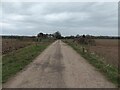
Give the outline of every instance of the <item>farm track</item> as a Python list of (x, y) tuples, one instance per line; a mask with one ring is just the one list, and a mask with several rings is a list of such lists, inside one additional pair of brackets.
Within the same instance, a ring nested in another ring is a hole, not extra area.
[(15, 77), (11, 78), (8, 82), (3, 85), (3, 88), (113, 88), (116, 86), (110, 82), (99, 72), (92, 66), (83, 58), (78, 54), (70, 47), (61, 41), (59, 40), (58, 40), (51, 45), (40, 55), (30, 64), (23, 70), (16, 75)]

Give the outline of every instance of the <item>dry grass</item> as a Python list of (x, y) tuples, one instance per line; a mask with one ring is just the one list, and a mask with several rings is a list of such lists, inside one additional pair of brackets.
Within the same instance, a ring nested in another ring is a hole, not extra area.
[[(40, 41), (42, 42), (34, 43), (34, 41), (32, 45), (29, 45), (25, 47), (20, 49), (20, 48), (17, 50), (15, 50), (4, 55), (3, 54), (2, 61), (2, 80), (3, 84), (5, 82), (11, 77), (21, 70), (27, 65), (35, 59), (46, 47), (47, 49), (47, 46), (51, 44), (54, 40), (47, 39), (45, 40)], [(23, 45), (19, 43), (23, 43), (21, 42), (15, 41), (13, 42), (18, 42), (14, 45), (19, 45), (17, 44)]]
[(23, 48), (27, 46), (32, 44), (32, 41), (26, 41), (28, 40), (24, 41), (26, 40), (22, 41), (17, 39), (2, 39), (2, 54), (5, 54), (11, 52), (15, 50), (17, 50), (21, 48)]
[[(64, 40), (64, 42), (71, 46), (74, 49), (91, 64), (97, 68), (97, 70), (98, 70), (104, 74), (108, 80), (112, 81), (116, 86), (120, 85), (120, 81), (118, 81), (119, 77), (118, 76), (118, 68), (113, 66), (116, 66), (114, 65), (117, 64), (115, 65), (119, 64), (114, 62), (116, 62), (118, 62), (118, 60), (117, 59), (113, 60), (111, 57), (118, 58), (117, 56), (111, 55), (110, 57), (110, 54), (112, 53), (113, 54), (115, 53), (113, 52), (112, 52), (113, 48), (112, 51), (111, 48), (107, 48), (110, 47), (118, 47), (117, 42), (116, 44), (117, 40), (113, 41), (115, 40), (96, 40), (96, 46), (94, 46), (82, 45), (77, 43), (73, 43), (73, 40), (66, 40), (68, 39)], [(94, 53), (94, 54), (90, 52), (98, 52), (101, 56), (101, 57), (97, 54)], [(110, 59), (105, 59), (105, 56), (109, 56), (108, 58)], [(83, 47), (84, 47), (86, 51), (83, 52)], [(98, 46), (101, 46), (100, 50), (99, 48), (98, 50)], [(111, 49), (111, 53), (108, 52), (107, 50), (109, 50), (110, 51)], [(112, 64), (108, 64), (107, 61), (110, 63)], [(114, 64), (112, 63), (113, 61), (115, 64)], [(91, 49), (95, 48), (94, 49), (94, 50)], [(118, 54), (117, 51), (116, 54)], [(103, 56), (104, 58), (104, 59), (102, 58)], [(116, 50), (118, 50), (117, 48)]]
[(102, 57), (103, 57), (106, 63), (111, 64), (117, 67), (118, 67), (118, 40), (108, 39), (97, 39), (95, 40), (96, 42), (96, 46), (89, 46), (90, 53), (91, 52), (93, 52)]

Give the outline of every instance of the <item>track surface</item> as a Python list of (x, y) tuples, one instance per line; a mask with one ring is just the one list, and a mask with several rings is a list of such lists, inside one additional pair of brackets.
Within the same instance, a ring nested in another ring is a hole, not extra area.
[(4, 88), (111, 88), (116, 87), (110, 82), (100, 73), (83, 58), (72, 49), (72, 48), (61, 41), (59, 40), (58, 40), (51, 45), (40, 55), (30, 64), (22, 71), (18, 73), (15, 77), (11, 78), (8, 82), (3, 85)]

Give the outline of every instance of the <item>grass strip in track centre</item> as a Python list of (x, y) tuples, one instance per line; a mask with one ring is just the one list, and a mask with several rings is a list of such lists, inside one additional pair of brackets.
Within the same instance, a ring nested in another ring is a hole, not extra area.
[(87, 52), (83, 52), (82, 50), (82, 46), (78, 44), (72, 42), (72, 40), (62, 40), (69, 45), (76, 51), (84, 58), (89, 61), (89, 63), (93, 65), (94, 66), (106, 76), (108, 80), (109, 80), (115, 84), (116, 86), (120, 86), (120, 82), (118, 76), (118, 69), (115, 67), (111, 65), (107, 64), (107, 66), (104, 62), (103, 64), (102, 58), (99, 57), (95, 54), (94, 54)]
[(28, 46), (24, 48), (18, 50), (14, 52), (12, 52), (3, 56), (2, 59), (2, 83), (5, 83), (10, 77), (14, 75), (21, 70), (27, 65), (31, 62), (32, 62), (32, 60), (42, 52), (50, 43), (41, 43), (43, 44), (34, 45), (36, 44)]

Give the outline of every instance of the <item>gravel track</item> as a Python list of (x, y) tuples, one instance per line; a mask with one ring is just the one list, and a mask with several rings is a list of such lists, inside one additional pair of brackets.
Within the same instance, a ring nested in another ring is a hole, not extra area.
[(43, 52), (30, 64), (27, 67), (12, 78), (6, 83), (2, 86), (5, 88), (113, 88), (116, 86), (110, 82), (99, 72), (90, 64), (75, 51), (69, 46), (64, 43), (60, 40), (57, 40), (52, 44)]

